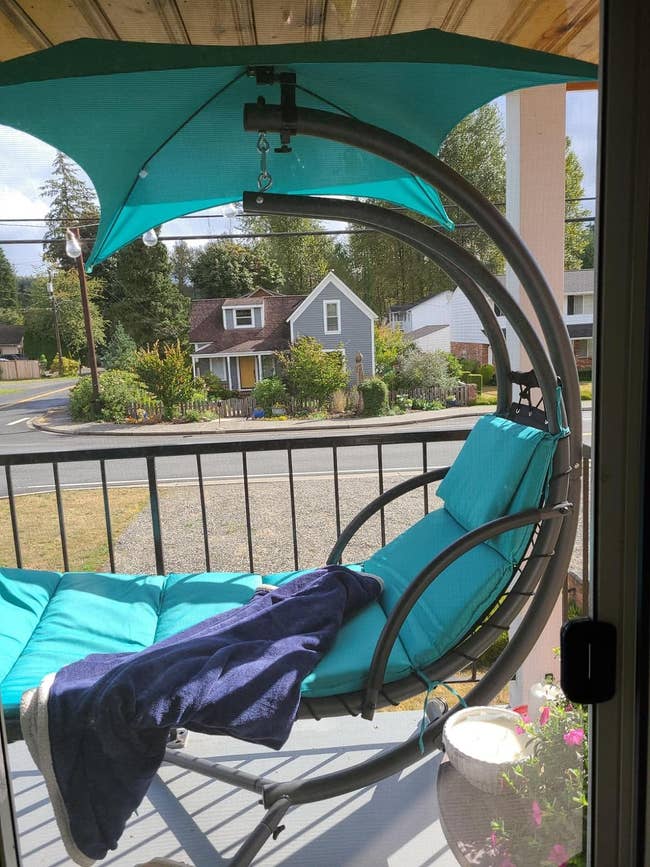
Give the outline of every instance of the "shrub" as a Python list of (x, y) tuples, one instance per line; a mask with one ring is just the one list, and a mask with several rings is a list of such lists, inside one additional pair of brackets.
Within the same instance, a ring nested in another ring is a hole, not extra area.
[(461, 377), (462, 381), (469, 384), (470, 383), (475, 385), (476, 389), (478, 395), (481, 395), (482, 391), (483, 381), (481, 374), (475, 374), (467, 372), (462, 372)]
[(475, 373), (479, 372), (480, 364), (478, 360), (465, 358), (458, 359), (461, 366), (461, 369), (470, 373)]
[(362, 415), (367, 417), (385, 415), (388, 410), (388, 389), (386, 383), (381, 379), (374, 377), (358, 384), (358, 388), (363, 400), (363, 408)]
[(396, 378), (401, 389), (409, 390), (417, 388), (425, 388), (438, 387), (451, 391), (457, 384), (459, 372), (456, 358), (441, 350), (430, 352), (415, 349), (399, 360), (398, 367), (398, 374)]
[[(78, 360), (63, 356), (61, 360), (62, 364), (62, 376), (74, 376), (79, 374), (80, 364)], [(56, 354), (50, 367), (50, 371), (53, 373), (59, 373), (59, 358)]]
[(481, 375), (483, 384), (487, 385), (491, 385), (495, 384), (495, 369), (494, 365), (488, 363), (480, 366), (478, 373)]
[(284, 405), (288, 397), (287, 391), (283, 382), (277, 377), (271, 377), (258, 381), (255, 385), (252, 392), (255, 403), (263, 409), (266, 415), (271, 416), (273, 405)]
[(194, 390), (192, 371), (182, 350), (179, 342), (160, 348), (157, 340), (151, 348), (137, 350), (134, 368), (136, 373), (155, 398), (163, 403), (163, 415), (166, 420), (173, 419), (180, 404), (190, 401)]
[(326, 404), (337, 389), (347, 387), (348, 375), (340, 352), (326, 352), (320, 343), (313, 337), (300, 337), (287, 351), (275, 353), (283, 368), (283, 374), (289, 393), (300, 401), (316, 401), (320, 407)]
[(73, 419), (79, 421), (92, 421), (97, 420), (121, 422), (127, 417), (130, 404), (149, 400), (151, 396), (135, 374), (126, 371), (112, 370), (101, 374), (99, 378), (99, 400), (95, 406), (92, 400), (92, 382), (90, 377), (85, 377), (72, 389), (70, 397), (70, 410)]
[(591, 383), (588, 384), (584, 384), (580, 386), (580, 392), (581, 400), (592, 400), (592, 387)]
[(587, 369), (583, 369), (578, 371), (578, 377), (580, 381), (585, 382), (592, 382), (592, 372), (591, 367)]
[(207, 371), (201, 378), (204, 384), (208, 398), (214, 400), (219, 400), (234, 396), (237, 393), (229, 390), (226, 384), (220, 378), (210, 371)]

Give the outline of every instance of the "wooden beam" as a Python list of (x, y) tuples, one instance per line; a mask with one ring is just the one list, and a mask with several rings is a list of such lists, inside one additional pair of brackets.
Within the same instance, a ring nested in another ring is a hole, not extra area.
[(190, 37), (179, 9), (176, 0), (154, 0), (154, 4), (162, 21), (170, 42), (184, 44), (191, 44)]
[(120, 40), (120, 36), (106, 13), (96, 0), (72, 0), (73, 4), (90, 28), (96, 38)]
[(37, 25), (17, 0), (0, 0), (0, 14), (4, 15), (15, 29), (36, 51), (50, 47), (54, 44), (43, 31)]

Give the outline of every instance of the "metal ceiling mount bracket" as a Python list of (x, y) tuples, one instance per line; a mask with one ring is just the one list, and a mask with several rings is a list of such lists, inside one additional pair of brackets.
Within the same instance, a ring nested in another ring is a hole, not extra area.
[(282, 126), (279, 132), (281, 146), (273, 149), (275, 153), (292, 153), (291, 137), (297, 133), (296, 82), (296, 74), (292, 72), (276, 72), (274, 66), (256, 66), (248, 68), (248, 76), (255, 77), (257, 85), (265, 85), (280, 84), (280, 105)]

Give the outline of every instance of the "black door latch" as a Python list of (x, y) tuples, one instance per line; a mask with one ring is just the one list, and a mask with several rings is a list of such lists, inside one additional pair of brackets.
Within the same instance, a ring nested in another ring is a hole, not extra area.
[(568, 700), (581, 704), (595, 704), (607, 701), (614, 696), (616, 685), (615, 681), (616, 659), (616, 629), (612, 624), (594, 621), (589, 618), (578, 618), (567, 621), (562, 627), (560, 643), (561, 647), (561, 687)]

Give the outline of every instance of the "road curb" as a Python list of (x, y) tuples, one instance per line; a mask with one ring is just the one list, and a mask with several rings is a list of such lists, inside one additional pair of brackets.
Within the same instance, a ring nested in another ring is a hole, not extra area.
[(69, 426), (50, 424), (45, 416), (30, 420), (28, 424), (37, 429), (69, 436), (114, 436), (118, 437), (141, 436), (203, 436), (230, 435), (241, 433), (282, 432), (286, 431), (347, 430), (415, 425), (438, 419), (466, 418), (475, 418), (494, 410), (492, 406), (471, 408), (472, 412), (460, 412), (443, 416), (432, 416), (423, 412), (421, 417), (397, 420), (400, 417), (391, 417), (391, 421), (371, 422), (362, 425), (357, 423), (316, 424), (303, 426), (291, 425), (282, 428), (256, 425), (241, 431), (236, 429), (192, 430), (182, 429), (161, 431), (148, 429), (120, 430), (102, 430), (74, 429), (74, 424)]

